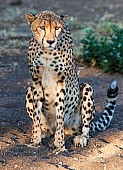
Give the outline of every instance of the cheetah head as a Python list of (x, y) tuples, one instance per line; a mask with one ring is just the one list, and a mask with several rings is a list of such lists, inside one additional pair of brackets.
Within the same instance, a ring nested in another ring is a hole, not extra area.
[(36, 15), (30, 14), (25, 14), (25, 17), (27, 21), (31, 28), (33, 35), (39, 44), (44, 48), (51, 50), (55, 48), (58, 40), (58, 38), (64, 26), (65, 22), (68, 18), (68, 16), (59, 16), (50, 11), (44, 11)]

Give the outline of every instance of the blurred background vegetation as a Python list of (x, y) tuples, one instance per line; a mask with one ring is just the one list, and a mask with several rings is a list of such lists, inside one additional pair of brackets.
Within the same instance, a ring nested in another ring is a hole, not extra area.
[[(66, 2), (57, 1), (53, 0), (54, 1), (47, 1), (45, 2), (37, 0), (35, 2), (30, 0), (25, 1), (19, 0), (6, 0), (0, 7), (0, 24), (1, 22), (0, 31), (0, 54), (8, 53), (11, 54), (15, 53), (19, 54), (23, 49), (27, 49), (29, 40), (31, 35), (31, 32), (24, 18), (24, 13), (28, 13), (28, 12), (36, 14), (45, 9), (49, 10), (53, 10), (55, 12), (59, 14), (63, 14), (70, 13), (70, 18), (67, 24), (70, 27), (72, 34), (75, 46), (74, 50), (74, 54), (77, 61), (79, 60), (79, 63), (86, 64), (90, 66), (99, 68), (103, 69), (103, 71), (112, 73), (115, 72), (123, 73), (123, 24), (122, 20), (118, 20), (114, 19), (115, 14), (111, 13), (107, 10), (103, 9), (105, 7), (103, 3), (102, 6), (103, 12), (96, 14), (96, 9), (97, 5), (101, 8), (98, 3), (93, 5), (95, 6), (90, 6), (85, 3), (84, 8), (88, 11), (80, 11), (80, 14), (78, 9), (78, 13), (74, 13), (71, 8), (67, 10), (67, 1), (66, 4), (66, 9), (62, 8), (62, 3)], [(84, 13), (90, 11), (89, 19), (84, 19)], [(80, 4), (82, 5), (80, 1), (72, 2), (77, 4), (78, 8), (81, 8)], [(116, 8), (112, 6), (111, 1), (109, 1), (109, 9)], [(91, 17), (91, 12), (93, 14), (93, 21)], [(75, 8), (76, 11), (76, 5)], [(84, 5), (84, 0), (83, 3)]]

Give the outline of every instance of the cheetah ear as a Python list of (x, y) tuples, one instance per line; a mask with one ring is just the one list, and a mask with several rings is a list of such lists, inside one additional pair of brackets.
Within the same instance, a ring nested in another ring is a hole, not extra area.
[(69, 18), (69, 16), (67, 15), (61, 15), (60, 18), (63, 22), (66, 22)]
[(36, 18), (37, 17), (33, 14), (27, 13), (29, 14), (25, 14), (24, 16), (30, 26), (32, 23)]

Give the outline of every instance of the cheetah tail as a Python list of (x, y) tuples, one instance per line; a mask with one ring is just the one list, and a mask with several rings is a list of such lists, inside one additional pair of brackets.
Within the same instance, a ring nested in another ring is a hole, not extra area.
[(118, 96), (118, 88), (116, 80), (114, 80), (109, 86), (108, 91), (107, 89), (107, 94), (106, 105), (102, 115), (98, 121), (94, 122), (91, 123), (90, 127), (90, 131), (102, 131), (106, 130), (108, 126), (109, 126), (112, 119), (114, 115), (116, 104), (116, 100)]

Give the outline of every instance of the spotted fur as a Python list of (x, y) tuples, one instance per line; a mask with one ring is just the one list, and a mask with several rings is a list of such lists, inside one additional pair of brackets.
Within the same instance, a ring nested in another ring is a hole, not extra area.
[(65, 151), (65, 133), (70, 135), (78, 133), (78, 135), (74, 137), (74, 142), (75, 146), (86, 146), (89, 138), (89, 131), (101, 130), (105, 130), (109, 126), (114, 113), (116, 100), (118, 93), (118, 89), (116, 81), (114, 81), (111, 83), (107, 92), (107, 103), (102, 116), (99, 121), (95, 122), (92, 121), (94, 117), (95, 111), (93, 96), (93, 91), (92, 87), (88, 83), (79, 85), (79, 83), (73, 53), (73, 43), (71, 35), (69, 29), (66, 25), (65, 22), (68, 17), (66, 16), (59, 16), (49, 11), (44, 11), (39, 14), (35, 15), (29, 14), (25, 14), (26, 19), (31, 28), (33, 35), (31, 39), (29, 44), (28, 57), (28, 64), (29, 68), (32, 78), (32, 86), (28, 88), (26, 96), (26, 106), (27, 112), (32, 119), (33, 123), (32, 132), (32, 144), (36, 145), (40, 144), (42, 138), (48, 135), (54, 134), (54, 144), (58, 151)]

